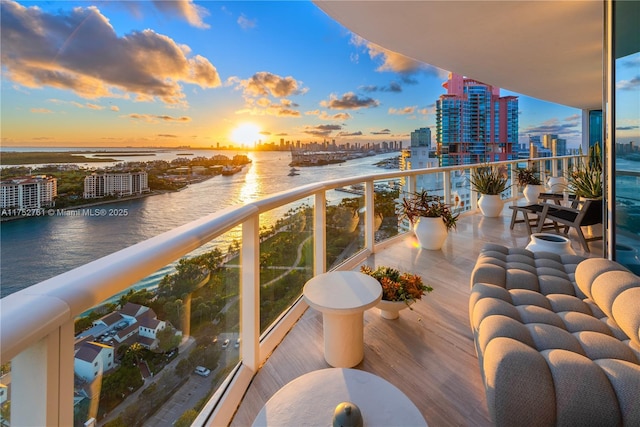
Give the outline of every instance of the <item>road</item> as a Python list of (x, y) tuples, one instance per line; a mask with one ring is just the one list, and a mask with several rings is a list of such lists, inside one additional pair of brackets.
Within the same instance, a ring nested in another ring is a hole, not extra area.
[[(235, 348), (235, 342), (238, 337), (238, 333), (223, 333), (218, 336), (218, 341), (216, 345), (221, 352), (221, 356), (217, 367), (211, 373), (208, 377), (202, 377), (192, 372), (188, 381), (175, 392), (171, 398), (143, 424), (144, 427), (171, 426), (183, 413), (189, 409), (194, 408), (198, 401), (199, 401), (213, 392), (214, 388), (212, 383), (215, 379), (219, 371), (230, 364), (235, 364), (239, 359), (239, 348)], [(230, 343), (226, 349), (221, 348), (225, 339), (229, 339)]]
[[(131, 404), (139, 399), (142, 392), (149, 386), (157, 381), (160, 376), (156, 377), (151, 377), (146, 379), (143, 386), (130, 395), (112, 411), (107, 414), (107, 416), (98, 421), (98, 425), (101, 426), (110, 421), (115, 419)], [(167, 370), (175, 368), (179, 361), (188, 356), (189, 352), (195, 345), (195, 338), (190, 337), (179, 346), (179, 355), (167, 365), (165, 366), (164, 370), (169, 371)]]

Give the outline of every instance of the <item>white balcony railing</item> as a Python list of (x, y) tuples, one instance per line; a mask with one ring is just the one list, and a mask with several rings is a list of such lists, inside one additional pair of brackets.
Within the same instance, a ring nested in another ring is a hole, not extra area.
[[(404, 179), (406, 188), (413, 192), (418, 176), (429, 174), (441, 175), (443, 199), (450, 204), (453, 200), (452, 175), (467, 173), (480, 164), (454, 167), (390, 172), (315, 183), (270, 196), (246, 205), (225, 209), (10, 295), (0, 300), (0, 344), (2, 365), (11, 362), (11, 425), (74, 426), (74, 322), (77, 317), (106, 300), (126, 290), (137, 282), (237, 226), (241, 226), (240, 288), (242, 345), (240, 351), (240, 362), (214, 394), (196, 419), (196, 424), (224, 425), (229, 422), (252, 377), (284, 335), (306, 308), (301, 298), (280, 317), (275, 325), (262, 334), (260, 327), (260, 235), (259, 222), (260, 214), (312, 197), (314, 201), (313, 269), (315, 275), (326, 271), (326, 239), (325, 232), (327, 191), (356, 184), (364, 184), (364, 206), (366, 212), (374, 212), (374, 181)], [(343, 269), (353, 268), (367, 256), (384, 248), (385, 242), (376, 243), (374, 237), (374, 215), (364, 215), (364, 249), (338, 268)], [(565, 172), (576, 161), (576, 157), (569, 156), (561, 158), (533, 160), (545, 179), (546, 170), (555, 175)], [(518, 164), (522, 165), (526, 160), (495, 163), (508, 168), (511, 177)], [(463, 208), (469, 211), (476, 209), (477, 195), (470, 191), (470, 205)], [(518, 197), (515, 185), (502, 196), (508, 200)]]

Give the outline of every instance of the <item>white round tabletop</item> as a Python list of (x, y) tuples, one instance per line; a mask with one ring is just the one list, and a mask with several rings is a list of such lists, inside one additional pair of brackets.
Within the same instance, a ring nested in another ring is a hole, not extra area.
[(401, 390), (382, 378), (368, 372), (354, 369), (330, 368), (311, 372), (295, 379), (283, 387), (270, 398), (258, 414), (253, 423), (253, 427), (268, 426), (331, 426), (335, 409), (338, 404), (347, 401), (358, 406), (363, 417), (364, 425), (368, 427), (411, 426), (427, 426), (426, 421), (416, 406)]
[(352, 271), (334, 271), (315, 276), (306, 283), (303, 290), (304, 299), (313, 308), (324, 313), (347, 314), (363, 311), (376, 305), (382, 295), (382, 287), (376, 279), (363, 273)]

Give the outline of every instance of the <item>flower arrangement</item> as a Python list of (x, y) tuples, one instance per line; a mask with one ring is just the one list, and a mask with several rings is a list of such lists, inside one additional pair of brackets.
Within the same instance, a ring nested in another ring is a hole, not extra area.
[(441, 217), (448, 230), (455, 229), (458, 215), (453, 213), (449, 205), (441, 201), (440, 197), (430, 195), (424, 190), (417, 193), (409, 193), (408, 197), (403, 197), (402, 204), (399, 212), (400, 218), (407, 218), (413, 224), (418, 217)]
[(486, 164), (485, 166), (479, 167), (473, 171), (470, 180), (471, 185), (475, 191), (481, 194), (492, 195), (499, 195), (511, 186), (507, 184), (508, 180), (505, 174), (498, 168)]
[(402, 273), (398, 270), (390, 267), (380, 266), (375, 269), (365, 265), (361, 266), (361, 272), (375, 278), (382, 285), (382, 299), (388, 301), (403, 301), (408, 305), (422, 298), (425, 293), (433, 292), (433, 288), (423, 283), (420, 276), (406, 272)]

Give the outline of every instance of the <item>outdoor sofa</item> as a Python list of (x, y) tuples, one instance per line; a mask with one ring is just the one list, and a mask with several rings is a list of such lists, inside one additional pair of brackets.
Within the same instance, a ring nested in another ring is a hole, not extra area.
[(486, 243), (479, 256), (471, 276), (470, 317), (480, 369), (483, 377), (489, 413), (497, 426), (548, 426), (555, 425), (588, 426), (640, 426), (640, 278), (615, 262), (605, 259), (537, 252)]

